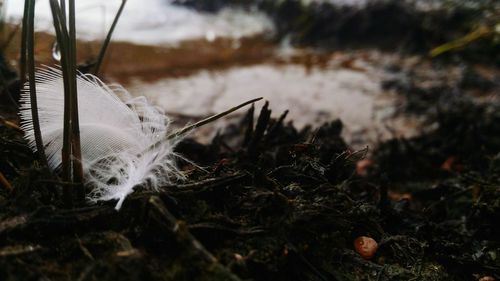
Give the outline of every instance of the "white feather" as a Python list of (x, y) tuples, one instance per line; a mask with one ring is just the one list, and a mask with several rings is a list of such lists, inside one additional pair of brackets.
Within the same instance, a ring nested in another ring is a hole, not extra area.
[[(88, 197), (91, 201), (118, 199), (116, 209), (120, 209), (124, 199), (138, 186), (154, 189), (183, 177), (174, 162), (178, 156), (173, 150), (179, 139), (159, 141), (168, 134), (170, 121), (161, 110), (149, 104), (144, 97), (132, 98), (125, 89), (117, 85), (106, 85), (95, 76), (78, 74), (77, 81), (78, 102), (83, 169), (86, 183), (93, 188)], [(61, 154), (63, 139), (64, 89), (61, 69), (49, 68), (37, 71), (35, 76), (40, 124), (44, 145), (50, 168), (56, 172), (61, 166)], [(29, 87), (27, 83), (21, 94), (21, 126), (25, 131), (27, 139), (32, 149), (36, 151), (29, 94)], [(152, 149), (147, 149), (155, 144)]]

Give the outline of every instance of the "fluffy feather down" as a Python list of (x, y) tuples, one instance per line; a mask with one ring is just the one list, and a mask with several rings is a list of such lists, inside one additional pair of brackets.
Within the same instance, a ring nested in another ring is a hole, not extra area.
[[(144, 97), (132, 98), (126, 90), (118, 85), (106, 85), (95, 76), (79, 74), (77, 78), (78, 101), (82, 155), (82, 161), (86, 183), (93, 188), (88, 197), (91, 201), (118, 199), (116, 209), (120, 209), (125, 197), (132, 192), (135, 187), (140, 186), (156, 189), (160, 186), (182, 177), (175, 163), (176, 158), (181, 157), (172, 150), (180, 139), (157, 142), (166, 136), (169, 130), (170, 121), (161, 110), (149, 104)], [(61, 166), (61, 153), (63, 141), (64, 89), (61, 70), (55, 68), (39, 69), (35, 76), (40, 124), (45, 149), (51, 170), (58, 171)], [(21, 95), (21, 125), (32, 149), (36, 150), (33, 128), (28, 84), (26, 84)], [(155, 144), (154, 148), (148, 149)]]

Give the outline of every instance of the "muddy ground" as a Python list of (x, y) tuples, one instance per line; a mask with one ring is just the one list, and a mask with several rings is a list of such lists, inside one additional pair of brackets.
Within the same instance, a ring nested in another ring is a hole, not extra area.
[[(61, 187), (34, 159), (20, 133), (5, 126), (0, 127), (0, 170), (12, 187), (1, 189), (0, 206), (0, 276), (2, 280), (327, 280), (476, 280), (485, 276), (500, 277), (500, 229), (497, 222), (500, 218), (499, 174), (500, 120), (499, 102), (476, 103), (465, 97), (421, 108), (426, 99), (408, 100), (407, 111), (432, 111), (425, 114), (434, 129), (410, 139), (397, 138), (382, 143), (366, 157), (368, 151), (352, 151), (341, 137), (342, 123), (338, 120), (315, 129), (308, 128), (300, 131), (287, 124), (287, 119), (272, 120), (267, 106), (258, 105), (259, 118), (254, 120), (251, 113), (206, 145), (186, 139), (177, 150), (205, 168), (205, 172), (184, 164), (189, 181), (162, 188), (158, 193), (139, 191), (127, 199), (121, 211), (114, 211), (112, 202), (66, 209), (61, 204)], [(378, 249), (372, 259), (364, 259), (354, 250), (354, 240), (360, 236), (368, 236), (378, 241)], [(423, 89), (389, 80), (387, 87), (410, 87), (406, 91)]]

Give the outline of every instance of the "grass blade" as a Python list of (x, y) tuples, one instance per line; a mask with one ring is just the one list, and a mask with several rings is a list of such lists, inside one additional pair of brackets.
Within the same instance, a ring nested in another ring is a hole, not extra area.
[(123, 10), (127, 1), (128, 0), (122, 0), (121, 6), (120, 7), (107, 34), (99, 53), (94, 70), (94, 75), (98, 76), (99, 72), (100, 69), (104, 59), (105, 54), (111, 40), (112, 34), (115, 28)]
[(60, 0), (61, 17), (61, 20), (64, 22), (66, 22), (66, 1), (64, 0)]
[(27, 38), (28, 28), (29, 6), (30, 2), (29, 0), (25, 0), (24, 7), (22, 24), (21, 41), (21, 46), (20, 63), (19, 61), (20, 67), (20, 80), (22, 86), (26, 82), (26, 78), (27, 72), (26, 74), (27, 54)]
[(79, 124), (78, 104), (77, 81), (76, 43), (75, 6), (75, 0), (69, 0), (69, 38), (68, 67), (70, 84), (71, 118), (71, 138), (73, 161), (73, 182), (77, 184), (77, 198), (79, 201), (83, 201), (85, 197), (85, 193), (83, 187), (83, 169), (81, 159), (81, 148)]
[[(66, 24), (64, 13), (56, 0), (50, 0), (57, 40), (61, 53), (61, 62), (63, 75), (64, 89), (64, 129), (62, 159), (63, 177), (63, 181), (76, 183), (76, 193), (78, 201), (83, 201), (85, 194), (82, 183), (83, 181), (83, 170), (81, 160), (81, 151), (78, 110), (78, 101), (76, 77), (77, 77), (76, 62), (76, 38), (75, 15), (75, 4), (74, 0), (69, 0), (69, 5), (68, 24)], [(69, 185), (65, 187), (65, 201), (71, 206), (73, 191)]]
[[(68, 55), (68, 35), (65, 21), (63, 20), (63, 16), (57, 0), (50, 0), (50, 4), (56, 36), (57, 43), (59, 46), (61, 54), (61, 65), (63, 72), (64, 96), (64, 115), (63, 136), (62, 161), (62, 178), (64, 182), (71, 182), (72, 178), (71, 167), (71, 121), (70, 84), (68, 74), (68, 65), (67, 61)], [(70, 185), (63, 185), (63, 195), (65, 203), (68, 207), (72, 206), (72, 190)]]
[(178, 136), (184, 135), (185, 134), (190, 131), (217, 120), (243, 107), (256, 102), (263, 99), (262, 97), (254, 99), (253, 99), (243, 103), (237, 106), (227, 110), (221, 113), (211, 116), (193, 124), (185, 127), (167, 136), (167, 139), (172, 139)]
[(46, 157), (41, 133), (39, 119), (38, 110), (38, 106), (36, 94), (35, 71), (34, 44), (34, 22), (35, 0), (27, 0), (27, 14), (26, 27), (23, 28), (26, 34), (26, 38), (25, 42), (26, 46), (26, 52), (27, 64), (25, 65), (28, 69), (30, 98), (32, 119), (36, 146), (38, 155), (40, 160), (44, 165), (46, 167), (48, 167), (48, 163)]
[(153, 148), (165, 140), (170, 140), (180, 136), (184, 135), (192, 130), (193, 130), (207, 124), (217, 120), (243, 107), (256, 102), (263, 99), (261, 96), (260, 98), (256, 98), (243, 103), (239, 105), (229, 109), (221, 113), (213, 115), (200, 121), (193, 124), (185, 127), (169, 135), (164, 139), (162, 139), (152, 145), (145, 150), (147, 151)]

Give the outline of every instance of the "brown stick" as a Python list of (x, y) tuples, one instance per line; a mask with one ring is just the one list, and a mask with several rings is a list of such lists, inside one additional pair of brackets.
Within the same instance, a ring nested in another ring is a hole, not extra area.
[(0, 183), (7, 191), (11, 192), (13, 191), (13, 187), (12, 186), (2, 173), (0, 171)]

